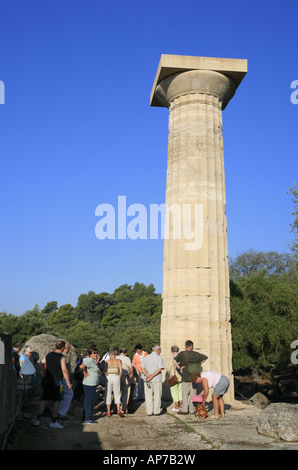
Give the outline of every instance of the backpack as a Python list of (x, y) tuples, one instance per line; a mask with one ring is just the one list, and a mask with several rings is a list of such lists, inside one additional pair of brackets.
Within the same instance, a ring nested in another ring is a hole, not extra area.
[(74, 379), (78, 381), (83, 381), (84, 377), (84, 375), (82, 369), (80, 367), (81, 363), (82, 365), (82, 360), (79, 360), (76, 367), (74, 371)]

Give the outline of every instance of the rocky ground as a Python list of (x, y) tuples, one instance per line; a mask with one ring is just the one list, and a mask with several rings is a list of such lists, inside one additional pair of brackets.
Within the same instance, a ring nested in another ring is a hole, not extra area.
[(19, 434), (14, 433), (13, 441), (8, 440), (8, 450), (44, 450), (48, 451), (59, 450), (102, 450), (101, 457), (115, 455), (134, 455), (138, 451), (150, 451), (168, 453), (180, 451), (187, 454), (191, 451), (210, 450), (298, 450), (298, 442), (287, 442), (267, 437), (258, 433), (257, 428), (258, 418), (262, 410), (240, 401), (235, 401), (233, 405), (226, 410), (226, 417), (218, 420), (211, 420), (212, 410), (206, 420), (200, 420), (193, 415), (178, 415), (171, 411), (173, 406), (169, 403), (164, 403), (164, 410), (160, 416), (147, 416), (144, 402), (134, 402), (134, 413), (121, 418), (116, 414), (106, 418), (102, 396), (98, 395), (93, 417), (97, 422), (93, 425), (83, 424), (81, 419), (82, 413), (82, 404), (76, 408), (75, 414), (63, 422), (64, 429), (58, 430), (49, 428), (50, 418), (43, 416), (39, 427), (33, 427), (33, 424), (39, 403), (37, 399), (22, 415), (25, 424)]

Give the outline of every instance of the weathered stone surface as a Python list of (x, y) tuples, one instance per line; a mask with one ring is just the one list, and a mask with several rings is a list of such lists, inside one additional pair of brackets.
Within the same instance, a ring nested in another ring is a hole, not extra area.
[(259, 392), (256, 392), (250, 399), (250, 400), (253, 404), (255, 406), (258, 408), (263, 409), (270, 405), (270, 400), (263, 394)]
[[(58, 340), (64, 338), (59, 338), (55, 336), (46, 334), (43, 334), (33, 337), (25, 344), (31, 347), (33, 351), (32, 355), (35, 363), (39, 363), (44, 356), (50, 352), (50, 350), (54, 349), (56, 344)], [(73, 346), (71, 344), (69, 352), (67, 355), (67, 362), (70, 362), (71, 371), (73, 372), (76, 366), (76, 361), (77, 357)]]
[(158, 69), (151, 96), (151, 105), (169, 107), (168, 160), (166, 194), (166, 205), (169, 216), (166, 220), (164, 250), (163, 279), (163, 308), (161, 320), (161, 345), (163, 358), (167, 362), (171, 355), (170, 350), (174, 343), (183, 351), (186, 340), (193, 340), (195, 348), (200, 348), (200, 352), (209, 358), (203, 365), (203, 370), (213, 370), (230, 378), (230, 388), (224, 399), (228, 404), (234, 400), (234, 392), (232, 370), (232, 351), (227, 232), (225, 182), (222, 127), (222, 111), (233, 96), (246, 71), (246, 61), (239, 60), (174, 56), (163, 55)]
[(298, 404), (278, 403), (274, 403), (267, 407), (260, 415), (258, 421), (258, 426), (257, 428), (259, 433), (269, 437), (281, 439), (285, 441), (294, 442), (298, 441)]

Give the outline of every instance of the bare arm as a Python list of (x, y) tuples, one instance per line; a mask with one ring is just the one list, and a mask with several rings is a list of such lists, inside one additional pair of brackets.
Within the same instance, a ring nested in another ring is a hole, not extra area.
[(122, 374), (122, 361), (120, 360), (118, 360), (119, 374), (120, 378)]
[(173, 362), (175, 366), (178, 370), (182, 370), (186, 367), (184, 366), (180, 366), (176, 360), (174, 359), (173, 358)]
[(64, 378), (67, 384), (67, 387), (70, 389), (72, 385), (71, 384), (69, 378), (68, 370), (67, 369), (66, 365), (66, 361), (65, 357), (62, 357), (61, 360), (61, 367), (63, 375)]
[(207, 378), (202, 378), (202, 382), (203, 390), (201, 393), (202, 396), (203, 394), (203, 403), (204, 405), (206, 401), (209, 393), (208, 381)]
[(162, 368), (157, 369), (153, 374), (149, 374), (146, 370), (147, 369), (142, 368), (142, 371), (143, 373), (146, 377), (146, 381), (148, 382), (152, 380), (152, 378), (156, 376), (161, 373), (162, 369)]

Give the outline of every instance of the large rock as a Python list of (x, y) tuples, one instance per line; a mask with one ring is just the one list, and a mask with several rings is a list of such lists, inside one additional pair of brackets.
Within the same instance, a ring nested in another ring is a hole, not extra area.
[(256, 407), (262, 409), (266, 408), (270, 403), (269, 399), (263, 394), (259, 392), (256, 392), (250, 399), (250, 400), (253, 404)]
[[(56, 344), (58, 340), (64, 338), (57, 338), (56, 336), (45, 334), (40, 334), (42, 335), (35, 336), (26, 342), (26, 345), (30, 346), (33, 349), (32, 358), (35, 364), (38, 364), (42, 359), (45, 356), (53, 349), (54, 349)], [(67, 360), (70, 364), (71, 373), (73, 372), (76, 366), (77, 356), (74, 348), (71, 344), (69, 352), (67, 355)]]
[(259, 416), (257, 429), (259, 433), (269, 437), (276, 438), (291, 442), (298, 441), (298, 405), (285, 403), (274, 403), (265, 408)]

